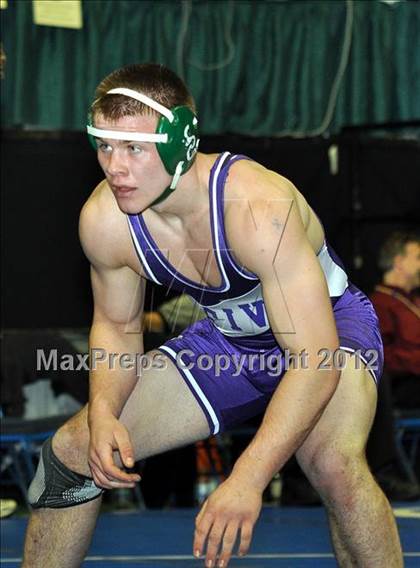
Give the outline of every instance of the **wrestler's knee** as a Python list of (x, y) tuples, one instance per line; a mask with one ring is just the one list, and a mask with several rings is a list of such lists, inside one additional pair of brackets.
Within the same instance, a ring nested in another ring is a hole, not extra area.
[(83, 504), (99, 497), (103, 492), (102, 488), (96, 486), (92, 478), (88, 463), (88, 448), (89, 440), (86, 409), (83, 409), (59, 429), (53, 437), (49, 439), (43, 444), (37, 469), (28, 491), (28, 501), (34, 509), (45, 508), (61, 508)]
[(76, 472), (84, 475), (91, 476), (90, 469), (88, 463), (89, 431), (87, 419), (87, 405), (59, 428), (53, 437), (52, 446), (54, 453), (60, 461), (70, 469)]
[(364, 453), (358, 449), (350, 447), (325, 447), (319, 449), (311, 455), (309, 459), (300, 460), (301, 465), (313, 486), (326, 504), (350, 503), (356, 489), (369, 473), (369, 470), (365, 458)]

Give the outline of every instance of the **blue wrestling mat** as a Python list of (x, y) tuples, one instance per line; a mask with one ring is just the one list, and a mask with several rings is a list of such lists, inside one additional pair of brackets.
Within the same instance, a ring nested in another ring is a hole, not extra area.
[[(172, 568), (176, 566), (191, 567), (204, 566), (204, 561), (192, 558), (192, 539), (196, 510), (148, 510), (143, 512), (102, 514), (99, 519), (94, 538), (83, 568), (116, 568), (129, 567)], [(328, 536), (325, 512), (321, 507), (311, 508), (264, 508), (255, 530), (253, 542), (249, 555), (243, 558), (233, 558), (229, 566), (245, 568), (267, 567), (310, 568), (331, 568), (336, 566)], [(394, 504), (394, 511), (396, 515), (404, 552), (405, 568), (420, 567), (420, 503), (416, 502), (410, 506)], [(27, 519), (9, 518), (1, 521), (1, 565), (13, 568), (20, 566), (24, 534)]]

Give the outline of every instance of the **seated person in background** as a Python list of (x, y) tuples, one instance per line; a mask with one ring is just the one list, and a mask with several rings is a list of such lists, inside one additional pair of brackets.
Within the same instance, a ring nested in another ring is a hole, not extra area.
[(399, 408), (420, 408), (420, 308), (415, 291), (420, 285), (420, 235), (407, 232), (395, 232), (390, 235), (381, 248), (379, 259), (379, 266), (383, 273), (383, 278), (381, 284), (377, 285), (371, 298), (380, 321), (380, 327), (384, 345), (385, 365), (385, 370), (392, 378), (392, 389), (395, 405)]

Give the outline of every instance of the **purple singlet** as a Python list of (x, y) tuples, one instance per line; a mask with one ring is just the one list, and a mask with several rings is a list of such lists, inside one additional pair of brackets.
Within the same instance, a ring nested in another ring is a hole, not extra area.
[[(228, 247), (224, 226), (224, 188), (231, 164), (245, 157), (226, 153), (220, 155), (211, 169), (209, 184), (210, 218), (213, 248), (218, 268), (222, 278), (221, 285), (217, 287), (204, 286), (185, 277), (171, 264), (150, 235), (142, 215), (128, 215), (128, 221), (134, 245), (148, 279), (156, 283), (189, 295), (202, 307), (208, 317), (187, 328), (183, 334), (166, 342), (159, 349), (173, 360), (207, 417), (211, 432), (217, 433), (237, 424), (263, 411), (282, 376), (290, 365), (304, 365), (304, 360), (296, 361), (280, 348), (270, 328), (258, 277), (236, 263)], [(317, 256), (326, 279), (333, 307), (341, 350), (355, 353), (360, 364), (365, 364), (377, 383), (382, 371), (383, 359), (382, 345), (376, 314), (368, 298), (349, 282), (342, 263), (328, 244), (324, 243)], [(333, 354), (320, 351), (320, 365), (340, 365), (340, 353)]]

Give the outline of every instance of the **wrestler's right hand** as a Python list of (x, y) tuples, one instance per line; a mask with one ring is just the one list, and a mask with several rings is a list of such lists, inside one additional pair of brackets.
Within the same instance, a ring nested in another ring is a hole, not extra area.
[(114, 457), (114, 452), (118, 450), (123, 466), (130, 468), (134, 466), (134, 453), (128, 430), (125, 427), (114, 415), (109, 413), (91, 419), (89, 425), (90, 432), (89, 455), (88, 461), (95, 484), (106, 489), (121, 488), (130, 488), (134, 487), (136, 482), (140, 481), (140, 475), (126, 472), (115, 464)]

